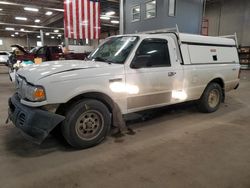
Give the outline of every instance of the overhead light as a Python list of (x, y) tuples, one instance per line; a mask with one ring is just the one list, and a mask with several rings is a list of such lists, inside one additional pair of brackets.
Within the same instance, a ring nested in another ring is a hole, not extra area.
[(24, 7), (24, 10), (28, 11), (37, 12), (39, 11), (39, 9), (30, 7)]
[(20, 33), (16, 32), (15, 31), (15, 35), (18, 35)]
[(14, 28), (6, 27), (5, 30), (7, 30), (14, 31), (15, 29)]
[(40, 19), (37, 19), (33, 22), (38, 23), (40, 22)]
[(100, 16), (100, 19), (105, 20), (110, 20), (110, 17), (106, 16)]
[(20, 31), (24, 32), (24, 29), (22, 28), (21, 27)]
[(60, 31), (58, 30), (54, 30), (55, 33), (58, 33)]
[(51, 39), (54, 39), (56, 37), (52, 36), (51, 35)]
[(49, 11), (48, 11), (44, 14), (48, 16), (49, 16), (53, 14), (53, 12)]
[(110, 11), (105, 14), (109, 16), (116, 14), (115, 13), (114, 11)]
[(0, 8), (0, 12), (1, 11), (4, 9)]
[(11, 37), (15, 37), (14, 33), (13, 35), (12, 33)]
[(45, 33), (46, 36), (49, 36), (51, 34), (49, 33)]
[(20, 20), (27, 21), (27, 18), (25, 17), (15, 17), (16, 20)]
[(37, 36), (37, 38), (41, 38), (41, 36)]
[(61, 33), (60, 35), (59, 33), (58, 37), (62, 37)]
[(117, 20), (111, 20), (111, 23), (115, 24), (119, 24), (119, 21)]

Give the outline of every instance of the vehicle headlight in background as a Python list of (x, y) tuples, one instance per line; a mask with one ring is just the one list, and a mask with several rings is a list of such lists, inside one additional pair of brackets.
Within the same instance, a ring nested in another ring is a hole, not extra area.
[(44, 88), (43, 88), (39, 86), (32, 86), (28, 84), (26, 86), (25, 98), (29, 99), (28, 100), (36, 102), (43, 101), (46, 99), (45, 91)]

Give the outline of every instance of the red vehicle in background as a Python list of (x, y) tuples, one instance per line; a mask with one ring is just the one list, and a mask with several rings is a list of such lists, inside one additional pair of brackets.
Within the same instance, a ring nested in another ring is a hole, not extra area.
[(16, 48), (13, 53), (12, 57), (10, 57), (10, 61), (9, 64), (14, 64), (18, 61), (33, 61), (34, 63), (35, 58), (41, 58), (42, 60), (42, 62), (47, 61), (62, 60), (66, 59), (68, 60), (72, 59), (83, 60), (90, 54), (88, 53), (72, 53), (72, 52), (64, 54), (61, 46), (48, 46), (36, 47), (32, 49), (29, 51), (23, 48), (22, 46), (18, 45), (13, 45), (10, 47), (15, 48)]

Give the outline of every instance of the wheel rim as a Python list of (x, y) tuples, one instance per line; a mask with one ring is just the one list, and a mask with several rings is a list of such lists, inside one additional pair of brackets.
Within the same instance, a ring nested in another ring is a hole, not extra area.
[(83, 140), (92, 140), (99, 136), (103, 129), (104, 125), (104, 120), (102, 114), (99, 112), (94, 110), (90, 110), (85, 112), (77, 119), (75, 128), (76, 130), (76, 132), (79, 138)]
[(218, 90), (216, 89), (214, 89), (210, 91), (208, 98), (208, 103), (211, 108), (215, 108), (219, 103), (220, 99), (220, 95)]

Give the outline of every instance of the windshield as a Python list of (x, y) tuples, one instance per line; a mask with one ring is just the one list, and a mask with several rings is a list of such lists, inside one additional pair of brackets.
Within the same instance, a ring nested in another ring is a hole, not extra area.
[(36, 47), (32, 49), (28, 52), (35, 54), (36, 52), (40, 47)]
[(106, 62), (123, 64), (131, 51), (137, 42), (138, 41), (138, 37), (130, 36), (123, 36), (119, 37), (115, 37), (109, 38), (99, 47), (92, 53), (89, 55), (88, 59), (95, 61), (102, 61)]

